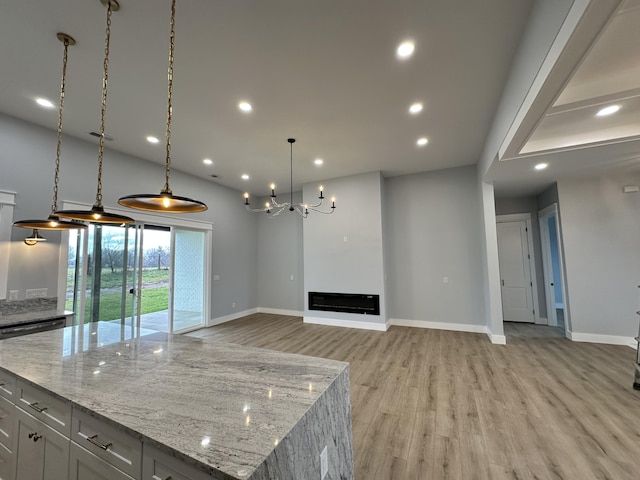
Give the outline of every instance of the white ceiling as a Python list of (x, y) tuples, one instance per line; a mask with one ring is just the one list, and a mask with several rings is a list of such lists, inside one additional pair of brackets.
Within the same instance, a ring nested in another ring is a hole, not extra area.
[[(505, 156), (495, 163), (490, 174), (499, 196), (516, 196), (536, 193), (560, 179), (597, 176), (606, 173), (623, 175), (640, 171), (640, 56), (638, 48), (640, 44), (640, 0), (623, 0), (609, 18), (589, 18), (589, 10), (576, 30), (580, 32), (577, 37), (602, 20), (605, 26), (587, 34), (593, 40), (583, 46), (585, 54), (577, 58), (560, 57), (557, 63), (560, 67), (551, 72), (550, 91), (540, 96), (542, 104), (545, 96), (552, 95), (553, 101), (545, 107), (533, 127), (523, 122), (522, 131), (513, 136), (515, 140), (506, 148)], [(601, 117), (596, 115), (601, 108), (617, 104), (621, 109), (613, 115)], [(567, 76), (561, 72), (563, 63), (576, 61), (576, 66)], [(547, 162), (548, 168), (540, 172), (534, 171), (534, 165)], [(575, 45), (567, 48), (568, 52), (576, 50)]]
[[(218, 174), (217, 183), (263, 195), (273, 180), (285, 189), (289, 179), (289, 136), (298, 138), (294, 150), (295, 190), (306, 182), (377, 170), (391, 176), (477, 163), (512, 60), (531, 8), (532, 0), (321, 0), (237, 0), (231, 1), (179, 0), (177, 6), (172, 153), (173, 167), (203, 178)], [(64, 132), (89, 141), (88, 131), (98, 130), (104, 39), (105, 9), (98, 0), (1, 0), (0, 27), (0, 111), (55, 130), (58, 112), (37, 107), (34, 97), (46, 97), (58, 103), (62, 50), (55, 33), (64, 32), (76, 38), (77, 45), (70, 48)], [(106, 133), (115, 138), (106, 147), (163, 164), (163, 140), (155, 147), (144, 140), (148, 134), (163, 139), (166, 119), (166, 78), (170, 0), (120, 0), (121, 8), (113, 17)], [(411, 60), (399, 61), (395, 55), (395, 47), (406, 38), (414, 40), (417, 48)], [(255, 111), (243, 115), (236, 106), (240, 100), (250, 100)], [(416, 100), (424, 103), (423, 113), (410, 116), (406, 109)], [(429, 145), (419, 149), (414, 142), (423, 135), (429, 138)], [(313, 167), (312, 160), (323, 157), (324, 167)], [(158, 187), (163, 181), (163, 169), (158, 166)], [(252, 176), (247, 183), (239, 178), (244, 172)], [(207, 168), (202, 159), (211, 158), (215, 163)]]

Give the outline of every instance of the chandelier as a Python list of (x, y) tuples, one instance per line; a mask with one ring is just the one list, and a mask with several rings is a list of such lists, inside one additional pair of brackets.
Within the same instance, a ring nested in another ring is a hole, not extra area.
[(320, 194), (318, 198), (320, 200), (316, 204), (296, 203), (293, 202), (293, 159), (292, 152), (293, 144), (296, 140), (292, 137), (287, 140), (290, 145), (290, 198), (289, 202), (279, 203), (275, 191), (275, 184), (270, 184), (271, 192), (271, 201), (266, 202), (264, 207), (255, 209), (250, 207), (249, 197), (249, 193), (245, 191), (244, 196), (245, 201), (244, 204), (247, 211), (266, 213), (269, 218), (279, 215), (282, 211), (287, 210), (291, 212), (296, 212), (305, 219), (311, 211), (323, 214), (332, 214), (336, 208), (335, 203), (335, 197), (331, 198), (332, 205), (326, 210), (320, 209), (325, 199), (323, 191), (323, 186), (319, 187)]

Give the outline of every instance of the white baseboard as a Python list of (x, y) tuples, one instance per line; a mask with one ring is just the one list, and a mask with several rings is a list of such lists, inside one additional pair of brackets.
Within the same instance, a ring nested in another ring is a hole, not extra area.
[(487, 333), (487, 327), (483, 325), (463, 324), (440, 322), (415, 320), (401, 319), (396, 319), (394, 318), (390, 320), (391, 325), (432, 329), (456, 331), (475, 333)]
[(304, 313), (303, 311), (288, 310), (282, 309), (277, 309), (261, 307), (258, 307), (257, 312), (262, 313), (280, 315), (286, 315), (291, 316), (302, 317)]
[(493, 334), (488, 328), (487, 331), (487, 335), (489, 338), (492, 344), (501, 345), (505, 345), (507, 344), (505, 335), (501, 335)]
[(537, 317), (535, 323), (536, 324), (544, 325), (548, 325), (549, 323), (548, 318), (546, 317)]
[(237, 312), (224, 316), (215, 318), (208, 321), (206, 326), (209, 327), (217, 325), (237, 319), (251, 314), (258, 313), (258, 308), (249, 309), (244, 311)]
[(616, 345), (624, 345), (636, 348), (637, 343), (634, 337), (599, 334), (594, 334), (574, 332), (567, 330), (566, 335), (569, 339), (576, 342), (597, 343)]
[(362, 329), (380, 331), (385, 331), (389, 328), (389, 323), (382, 323), (359, 321), (336, 319), (317, 317), (303, 316), (303, 322), (306, 323), (333, 326)]

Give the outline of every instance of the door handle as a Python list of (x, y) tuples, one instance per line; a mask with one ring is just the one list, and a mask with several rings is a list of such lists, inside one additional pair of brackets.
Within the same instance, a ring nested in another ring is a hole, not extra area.
[(133, 288), (132, 287), (129, 291), (130, 294), (135, 294), (135, 289)]
[(554, 283), (552, 282), (551, 281), (550, 286), (554, 286)]
[(503, 287), (504, 285), (505, 287), (505, 282), (503, 278), (501, 281)]

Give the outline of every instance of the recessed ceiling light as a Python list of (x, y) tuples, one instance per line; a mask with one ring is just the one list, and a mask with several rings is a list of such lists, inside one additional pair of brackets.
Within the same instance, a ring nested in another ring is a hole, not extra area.
[(605, 107), (598, 111), (596, 115), (597, 116), (607, 116), (615, 113), (620, 110), (620, 106), (618, 105), (612, 105)]
[(543, 170), (547, 168), (548, 166), (548, 164), (546, 163), (542, 163), (535, 165), (534, 169), (535, 168), (537, 170)]
[(54, 104), (50, 101), (46, 99), (42, 98), (37, 98), (36, 101), (38, 104), (39, 105), (45, 108), (53, 108), (54, 106)]
[(243, 111), (243, 112), (247, 112), (247, 113), (252, 111), (252, 106), (250, 103), (243, 101), (238, 104), (239, 109)]
[(416, 114), (421, 112), (423, 108), (423, 105), (420, 103), (415, 103), (410, 106), (409, 111), (412, 114)]
[(415, 44), (411, 41), (405, 41), (399, 45), (396, 52), (398, 57), (402, 59), (405, 59), (410, 57), (413, 53), (415, 49)]
[(419, 146), (423, 146), (427, 144), (428, 143), (428, 139), (424, 137), (420, 138), (419, 138), (416, 143)]
[(207, 165), (212, 165), (213, 161), (211, 159), (205, 158), (207, 159), (203, 159), (203, 163)]
[(322, 163), (324, 163), (322, 159), (318, 158), (314, 160), (314, 164), (317, 166), (320, 166), (324, 164)]
[(244, 180), (248, 180), (250, 178), (248, 174), (242, 174), (241, 177)]
[(157, 137), (151, 136), (147, 136), (146, 139), (149, 143), (155, 144), (159, 143), (159, 139)]

